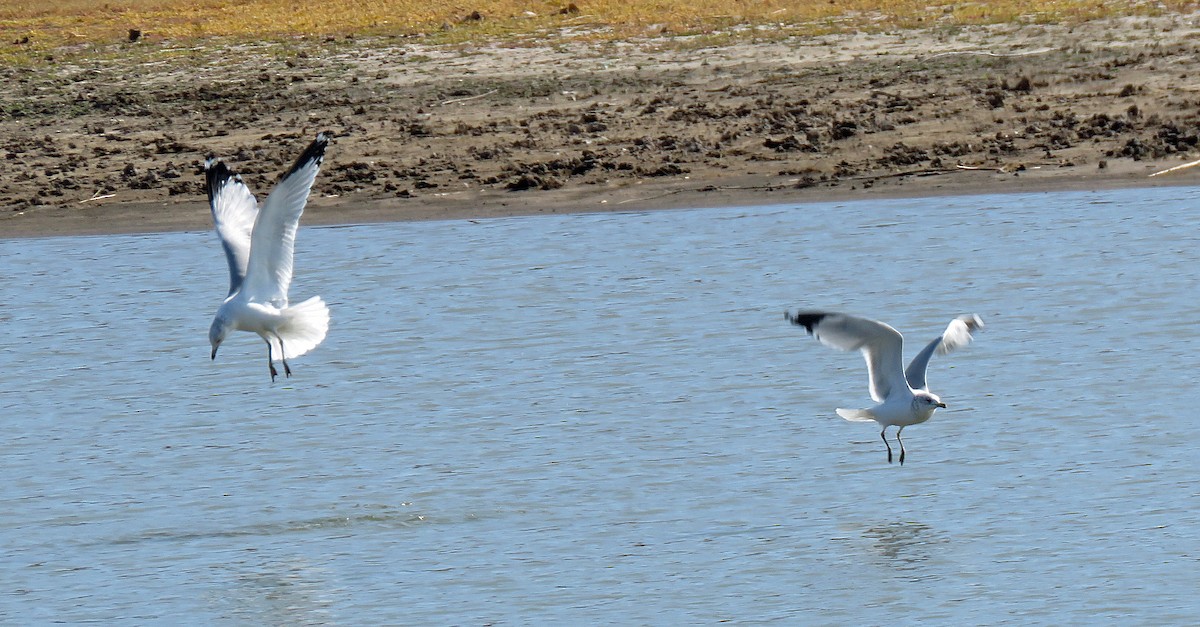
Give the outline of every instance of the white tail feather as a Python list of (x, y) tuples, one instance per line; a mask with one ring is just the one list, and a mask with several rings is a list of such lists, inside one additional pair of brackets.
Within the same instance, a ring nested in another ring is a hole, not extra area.
[(836, 411), (839, 416), (849, 421), (856, 422), (869, 422), (874, 421), (874, 415), (867, 409), (848, 409), (838, 408)]
[(284, 358), (291, 359), (303, 355), (320, 344), (326, 336), (330, 318), (329, 309), (320, 297), (313, 297), (300, 303), (289, 307), (282, 311), (287, 320), (277, 328), (277, 333), (283, 340), (282, 351), (276, 338), (270, 338), (272, 346), (272, 356), (276, 362)]

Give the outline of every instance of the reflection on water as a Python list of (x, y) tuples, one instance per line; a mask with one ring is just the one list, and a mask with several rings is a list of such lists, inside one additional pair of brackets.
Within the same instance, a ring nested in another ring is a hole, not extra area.
[[(1193, 475), (1191, 390), (1200, 340), (1178, 322), (1198, 319), (1199, 237), (1191, 189), (979, 197), (305, 229), (298, 241), (296, 294), (323, 296), (334, 316), (323, 346), (293, 363), (297, 376), (272, 385), (261, 371), (261, 344), (253, 336), (227, 342), (217, 363), (209, 361), (205, 332), (225, 288), (224, 259), (211, 233), (0, 241), (0, 366), (6, 433), (0, 494), (0, 576), (13, 594), (0, 597), (0, 623), (185, 621), (249, 624), (585, 624), (994, 622), (997, 608), (1023, 622), (1185, 624), (1194, 620), (1200, 502)], [(868, 402), (861, 358), (808, 344), (780, 315), (788, 307), (830, 307), (880, 317), (920, 338), (939, 332), (953, 315), (978, 311), (989, 326), (969, 348), (933, 362), (930, 384), (954, 409), (906, 432), (907, 465), (885, 464), (875, 430), (838, 419), (832, 409)]]
[(126, 544), (148, 542), (184, 542), (224, 538), (229, 539), (249, 536), (276, 537), (288, 534), (305, 534), (317, 531), (328, 531), (342, 529), (352, 532), (372, 528), (383, 530), (394, 530), (424, 523), (434, 522), (424, 515), (410, 512), (399, 512), (388, 506), (380, 506), (377, 513), (342, 516), (328, 516), (310, 519), (252, 524), (240, 527), (207, 530), (174, 528), (140, 530), (136, 533), (123, 537), (106, 538), (97, 541), (106, 544)]

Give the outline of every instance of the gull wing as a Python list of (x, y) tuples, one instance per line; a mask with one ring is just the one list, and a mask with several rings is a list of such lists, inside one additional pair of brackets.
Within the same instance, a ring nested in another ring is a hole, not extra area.
[(943, 334), (929, 343), (924, 349), (913, 358), (905, 373), (909, 386), (917, 390), (927, 390), (926, 373), (929, 360), (935, 352), (939, 355), (944, 355), (962, 346), (969, 344), (973, 338), (972, 332), (983, 327), (983, 322), (980, 317), (974, 314), (966, 314), (952, 320)]
[(249, 258), (243, 291), (249, 301), (268, 303), (281, 308), (288, 305), (288, 292), (293, 274), (293, 262), (294, 242), (300, 218), (322, 161), (329, 137), (322, 132), (306, 149), (269, 195), (258, 215), (253, 228)]
[(895, 391), (902, 390), (907, 392), (908, 387), (904, 377), (902, 359), (903, 339), (900, 333), (890, 326), (881, 322), (840, 313), (812, 312), (799, 312), (795, 315), (785, 314), (788, 320), (794, 324), (805, 327), (808, 332), (825, 345), (842, 350), (860, 350), (867, 362), (871, 397), (877, 402), (882, 402)]
[(240, 177), (231, 171), (223, 162), (210, 158), (205, 162), (206, 187), (215, 228), (226, 254), (230, 275), (230, 285), (228, 295), (234, 294), (241, 286), (245, 277), (251, 248), (251, 235), (258, 212), (257, 201)]

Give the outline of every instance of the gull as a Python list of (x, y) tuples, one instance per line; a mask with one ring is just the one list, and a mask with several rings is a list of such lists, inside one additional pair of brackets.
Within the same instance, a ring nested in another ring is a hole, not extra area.
[(287, 376), (292, 376), (287, 358), (301, 356), (320, 344), (326, 336), (330, 316), (329, 309), (319, 296), (289, 306), (288, 293), (293, 274), (294, 243), (299, 221), (328, 144), (328, 134), (320, 133), (277, 184), (260, 209), (255, 198), (240, 176), (232, 172), (222, 161), (210, 157), (205, 164), (207, 191), (215, 227), (228, 261), (230, 276), (229, 292), (216, 314), (209, 331), (211, 358), (215, 360), (218, 348), (230, 332), (237, 330), (256, 333), (267, 343), (268, 364), (272, 382), (278, 374), (273, 361), (281, 361)]
[(792, 323), (801, 326), (823, 344), (841, 350), (861, 350), (867, 364), (870, 396), (879, 404), (865, 409), (836, 409), (837, 414), (847, 420), (857, 422), (876, 422), (882, 426), (881, 437), (887, 447), (889, 464), (893, 460), (891, 448), (886, 436), (888, 426), (897, 426), (896, 438), (900, 445), (899, 461), (902, 466), (906, 456), (901, 434), (904, 427), (926, 422), (937, 409), (946, 407), (939, 397), (929, 391), (926, 376), (927, 364), (934, 353), (943, 355), (972, 341), (972, 332), (985, 326), (979, 316), (972, 314), (963, 315), (952, 320), (944, 332), (914, 357), (906, 370), (902, 365), (903, 337), (897, 330), (882, 322), (840, 313), (810, 311), (793, 314), (785, 312), (785, 318)]

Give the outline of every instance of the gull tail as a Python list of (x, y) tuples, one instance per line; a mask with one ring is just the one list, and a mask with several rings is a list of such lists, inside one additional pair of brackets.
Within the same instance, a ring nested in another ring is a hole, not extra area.
[(313, 297), (298, 304), (287, 307), (282, 313), (287, 320), (276, 329), (278, 334), (282, 339), (284, 344), (282, 352), (275, 338), (271, 338), (272, 354), (277, 362), (284, 357), (289, 359), (303, 355), (319, 345), (326, 336), (330, 318), (329, 309), (320, 297)]
[(870, 422), (874, 421), (874, 416), (869, 409), (849, 409), (837, 408), (836, 413), (843, 418), (849, 421), (856, 422)]

